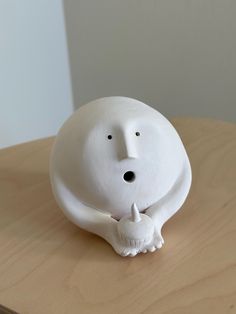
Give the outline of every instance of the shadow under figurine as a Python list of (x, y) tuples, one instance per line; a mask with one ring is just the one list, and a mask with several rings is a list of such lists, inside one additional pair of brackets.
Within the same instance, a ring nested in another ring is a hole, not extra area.
[(183, 205), (189, 191), (191, 183), (191, 169), (188, 157), (179, 135), (169, 121), (156, 110), (137, 100), (124, 97), (105, 97), (91, 102), (81, 107), (67, 120), (58, 133), (52, 150), (50, 164), (50, 175), (52, 187), (56, 200), (65, 214), (73, 223), (86, 230), (100, 236), (110, 243), (116, 252), (123, 256), (134, 256), (138, 253), (152, 252), (162, 247), (164, 241), (161, 234), (162, 225)]

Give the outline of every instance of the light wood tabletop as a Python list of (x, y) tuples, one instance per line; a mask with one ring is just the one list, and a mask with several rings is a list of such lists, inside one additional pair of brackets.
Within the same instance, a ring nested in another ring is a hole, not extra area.
[(172, 121), (182, 138), (190, 158), (193, 172), (193, 184), (187, 200), (181, 210), (164, 225), (163, 232), (165, 243), (162, 249), (153, 253), (141, 254), (133, 258), (118, 256), (104, 240), (80, 229), (66, 219), (55, 202), (51, 191), (48, 172), (49, 156), (53, 138), (35, 141), (0, 150), (0, 304), (23, 314), (36, 314), (62, 313), (71, 314), (142, 313), (175, 314), (236, 313), (236, 125), (224, 122), (204, 119), (177, 118)]

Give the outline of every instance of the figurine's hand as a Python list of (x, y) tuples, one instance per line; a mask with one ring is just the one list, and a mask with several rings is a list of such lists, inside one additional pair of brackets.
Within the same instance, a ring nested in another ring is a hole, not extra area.
[(141, 251), (142, 253), (153, 252), (157, 249), (159, 249), (163, 246), (164, 242), (164, 240), (162, 236), (160, 231), (158, 231), (155, 227), (155, 230), (152, 241), (148, 244), (143, 247)]
[(153, 238), (149, 245), (148, 245), (141, 251), (144, 253), (146, 253), (148, 251), (152, 252), (156, 250), (156, 249), (160, 249), (163, 245), (164, 244), (164, 240), (161, 234), (161, 227), (159, 223), (158, 225), (159, 220), (155, 220), (155, 217), (153, 217), (152, 212), (148, 210), (147, 210), (145, 214), (150, 217), (153, 222), (155, 227), (154, 228), (154, 233)]
[(145, 253), (148, 251), (152, 252), (156, 250), (157, 248), (161, 248), (164, 241), (160, 233), (157, 229), (152, 218), (145, 214), (140, 214), (135, 203), (131, 207), (131, 217), (124, 217), (118, 222), (114, 220), (112, 224), (110, 224), (109, 229), (108, 236), (106, 239), (113, 247), (115, 251), (119, 254), (123, 256), (134, 256), (138, 253), (142, 252)]

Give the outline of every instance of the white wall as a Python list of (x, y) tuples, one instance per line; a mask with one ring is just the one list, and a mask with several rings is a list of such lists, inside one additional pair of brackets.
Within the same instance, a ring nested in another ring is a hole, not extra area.
[(98, 97), (112, 95), (122, 95), (137, 98), (154, 106), (168, 116), (177, 115), (184, 115), (203, 116), (236, 121), (236, 1), (232, 0), (127, 0), (77, 0), (64, 0), (65, 14), (71, 63), (72, 80), (74, 97), (76, 106)]
[(45, 137), (56, 133), (59, 127), (70, 113), (73, 111), (66, 43), (63, 8), (61, 0), (0, 0), (0, 147), (7, 146), (41, 137)]

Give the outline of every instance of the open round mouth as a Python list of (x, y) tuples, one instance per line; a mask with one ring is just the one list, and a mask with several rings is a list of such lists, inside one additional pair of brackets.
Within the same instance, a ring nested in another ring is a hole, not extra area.
[(135, 179), (135, 173), (132, 171), (127, 171), (123, 176), (124, 181), (125, 181), (129, 183), (133, 182)]

